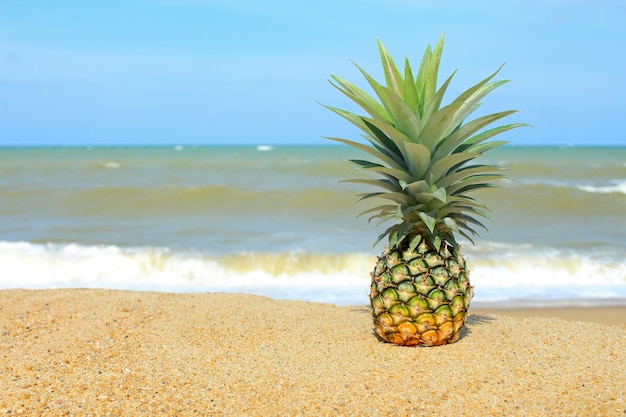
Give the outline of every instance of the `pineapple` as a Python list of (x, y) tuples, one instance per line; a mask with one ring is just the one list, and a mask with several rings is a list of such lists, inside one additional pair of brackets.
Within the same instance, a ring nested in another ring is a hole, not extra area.
[(485, 207), (469, 195), (474, 191), (494, 186), (504, 175), (498, 166), (470, 163), (476, 158), (506, 141), (487, 141), (494, 136), (526, 124), (514, 123), (483, 129), (489, 125), (516, 112), (512, 110), (485, 115), (470, 121), (466, 120), (487, 94), (508, 81), (492, 81), (500, 69), (464, 92), (447, 105), (441, 106), (444, 95), (454, 73), (437, 89), (437, 79), (444, 39), (443, 35), (433, 50), (429, 45), (415, 77), (407, 58), (402, 73), (379, 40), (378, 47), (383, 67), (386, 85), (381, 85), (356, 64), (378, 99), (339, 76), (331, 76), (331, 84), (362, 108), (368, 115), (359, 115), (330, 106), (326, 107), (357, 126), (371, 145), (340, 138), (326, 138), (354, 147), (374, 157), (376, 162), (358, 159), (349, 160), (360, 168), (375, 174), (372, 178), (349, 179), (345, 181), (378, 187), (376, 191), (359, 195), (362, 199), (383, 198), (383, 204), (362, 212), (381, 223), (393, 220), (393, 224), (382, 233), (374, 245), (387, 237), (388, 244), (371, 273), (370, 301), (376, 332), (383, 340), (394, 344), (412, 346), (418, 345), (433, 346), (456, 342), (460, 336), (473, 294), (466, 261), (462, 256), (457, 234), (474, 243), (472, 237), (477, 236), (476, 227), (486, 228), (476, 217), (488, 217)]

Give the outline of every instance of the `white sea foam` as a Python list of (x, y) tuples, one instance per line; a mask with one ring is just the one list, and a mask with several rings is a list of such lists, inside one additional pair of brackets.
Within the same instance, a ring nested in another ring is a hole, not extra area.
[[(22, 242), (0, 242), (0, 263), (3, 267), (0, 278), (0, 288), (95, 288), (181, 292), (236, 292), (262, 295), (278, 299), (290, 299), (321, 302), (343, 305), (367, 305), (367, 294), (369, 290), (369, 271), (374, 261), (370, 254), (348, 254), (330, 255), (297, 253), (244, 253), (219, 257), (196, 253), (174, 252), (166, 248), (122, 248), (115, 246), (96, 246), (41, 244)], [(611, 299), (626, 300), (626, 262), (564, 253), (560, 251), (537, 251), (527, 245), (496, 245), (487, 243), (470, 252), (471, 279), (476, 293), (474, 301), (479, 303), (502, 302), (521, 302), (549, 305), (555, 302), (600, 301)]]
[(577, 185), (576, 188), (580, 190), (592, 193), (619, 193), (626, 194), (626, 180), (622, 180), (618, 181), (617, 180), (611, 185), (599, 186), (581, 185)]
[(105, 168), (112, 169), (117, 169), (121, 167), (121, 164), (114, 162), (106, 162), (104, 165)]
[(600, 184), (574, 184), (570, 182), (553, 180), (545, 180), (527, 179), (516, 182), (512, 181), (506, 182), (507, 187), (514, 187), (518, 184), (527, 185), (545, 185), (550, 187), (565, 188), (574, 188), (578, 190), (590, 193), (599, 193), (604, 194), (617, 193), (626, 194), (626, 180), (613, 180)]
[[(368, 288), (368, 282), (362, 278), (367, 275), (367, 271), (357, 274), (346, 268), (328, 274), (317, 269), (305, 270), (299, 273), (292, 273), (271, 267), (278, 261), (271, 256), (261, 263), (263, 267), (255, 269), (245, 265), (238, 267), (232, 257), (226, 257), (226, 264), (217, 258), (193, 253), (171, 253), (167, 248), (139, 248), (123, 249), (116, 246), (84, 246), (73, 244), (61, 245), (0, 242), (0, 263), (3, 267), (0, 288), (21, 288), (30, 289), (53, 288), (95, 288), (162, 291), (169, 292), (235, 292), (256, 294), (281, 299), (295, 299), (342, 304), (363, 304)], [(240, 254), (244, 260), (252, 256), (263, 257), (262, 255)], [(353, 294), (354, 288), (361, 294)]]

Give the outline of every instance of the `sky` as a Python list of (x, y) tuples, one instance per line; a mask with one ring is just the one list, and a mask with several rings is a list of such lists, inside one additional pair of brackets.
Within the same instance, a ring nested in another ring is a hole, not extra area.
[(407, 56), (416, 70), (425, 48), (445, 35), (440, 81), (458, 69), (444, 103), (505, 64), (497, 79), (512, 80), (486, 97), (476, 114), (513, 109), (520, 110), (506, 122), (525, 122), (534, 126), (507, 132), (503, 138), (517, 145), (626, 145), (626, 2), (622, 0), (509, 0), (505, 1), (467, 0), (432, 1), (418, 0), (126, 0), (94, 1), (0, 0), (0, 146), (39, 145), (303, 145), (332, 144), (324, 136), (359, 139), (359, 132), (354, 127), (319, 104), (358, 110), (327, 81), (332, 73), (367, 87), (353, 61), (382, 82), (376, 39), (380, 39), (399, 64)]

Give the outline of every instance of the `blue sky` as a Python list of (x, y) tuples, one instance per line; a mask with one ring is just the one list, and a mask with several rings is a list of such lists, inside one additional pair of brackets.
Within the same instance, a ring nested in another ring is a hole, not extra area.
[(416, 68), (427, 44), (435, 44), (442, 33), (446, 33), (441, 79), (458, 69), (447, 99), (478, 81), (506, 62), (500, 78), (513, 80), (487, 97), (480, 112), (512, 109), (521, 111), (507, 120), (527, 122), (535, 126), (509, 132), (506, 138), (519, 145), (626, 145), (626, 24), (626, 4), (623, 0), (581, 1), (574, 0), (446, 1), (397, 0), (265, 0), (213, 0), (40, 1), (0, 0), (0, 145), (279, 144), (329, 144), (321, 136), (359, 137), (356, 129), (317, 103), (349, 108), (351, 103), (327, 83), (331, 73), (364, 85), (351, 59), (378, 78), (381, 74), (375, 39), (380, 39), (399, 62), (407, 54)]

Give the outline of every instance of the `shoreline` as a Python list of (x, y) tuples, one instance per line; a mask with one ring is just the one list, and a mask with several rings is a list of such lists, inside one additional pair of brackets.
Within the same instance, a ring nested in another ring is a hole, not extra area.
[(615, 325), (621, 324), (626, 325), (626, 299), (580, 299), (576, 300), (554, 300), (549, 303), (542, 301), (517, 300), (497, 302), (476, 302), (471, 304), (469, 314), (480, 314), (497, 315), (513, 317), (532, 317), (557, 318), (569, 321), (577, 321)]
[(537, 308), (529, 307), (524, 308), (518, 307), (508, 308), (470, 307), (469, 314), (484, 315), (491, 315), (513, 317), (523, 317), (530, 318), (534, 317), (543, 318), (555, 318), (567, 321), (605, 324), (612, 325), (626, 325), (626, 306), (597, 306), (577, 307), (574, 306), (570, 307), (541, 307)]
[[(535, 309), (471, 310), (460, 341), (440, 347), (400, 347), (381, 342), (374, 334), (368, 307), (347, 307), (300, 301), (281, 301), (253, 295), (214, 293), (187, 294), (83, 289), (53, 290), (0, 290), (0, 350), (2, 354), (0, 412), (27, 415), (172, 415), (251, 416), (448, 415), (463, 416), (486, 415), (621, 415), (626, 413), (626, 324), (601, 324), (608, 316), (626, 317), (626, 307), (548, 309), (552, 318), (530, 316), (545, 312)], [(581, 312), (589, 319), (591, 311), (602, 313), (590, 322), (579, 321)]]

